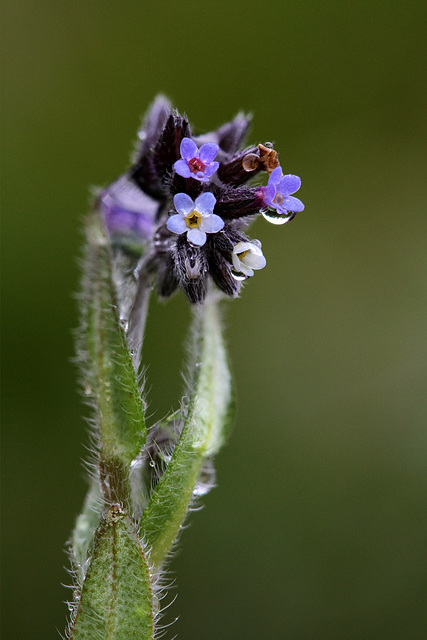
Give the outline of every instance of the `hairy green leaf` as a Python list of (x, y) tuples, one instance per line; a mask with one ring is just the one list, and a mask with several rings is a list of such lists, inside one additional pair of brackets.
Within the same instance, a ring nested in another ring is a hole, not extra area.
[(95, 423), (99, 430), (101, 479), (108, 488), (111, 500), (122, 502), (129, 496), (128, 469), (131, 462), (139, 453), (146, 438), (146, 430), (143, 404), (136, 374), (127, 342), (124, 323), (120, 321), (112, 272), (113, 259), (110, 245), (106, 237), (100, 216), (97, 211), (89, 217), (87, 227), (87, 243), (85, 259), (82, 304), (82, 333), (79, 346), (81, 359), (83, 364), (85, 392), (95, 408)]
[(74, 568), (80, 586), (84, 579), (89, 550), (93, 542), (95, 532), (100, 522), (102, 506), (102, 498), (99, 486), (99, 479), (93, 479), (87, 493), (82, 512), (77, 518), (70, 542), (70, 547), (71, 557)]
[(154, 635), (154, 615), (153, 596), (150, 583), (150, 572), (139, 539), (130, 519), (118, 505), (113, 505), (97, 531), (92, 559), (83, 587), (81, 597), (70, 632), (70, 639), (75, 640), (126, 640), (131, 638), (137, 640), (151, 640)]
[(193, 379), (188, 388), (189, 405), (182, 430), (167, 468), (158, 483), (142, 516), (140, 532), (151, 549), (150, 560), (156, 568), (160, 567), (178, 534), (192, 499), (194, 491), (204, 460), (216, 453), (225, 440), (231, 424), (234, 405), (232, 383), (222, 336), (221, 325), (217, 303), (213, 300), (207, 300), (204, 305), (195, 308), (191, 336), (191, 349), (193, 354), (192, 373)]

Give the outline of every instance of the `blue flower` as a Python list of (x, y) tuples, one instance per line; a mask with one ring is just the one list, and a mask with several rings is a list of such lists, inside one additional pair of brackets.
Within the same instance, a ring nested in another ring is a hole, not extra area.
[(205, 143), (199, 149), (194, 141), (191, 138), (185, 137), (181, 140), (180, 150), (182, 158), (174, 163), (174, 169), (179, 175), (185, 178), (193, 178), (202, 182), (208, 182), (210, 178), (217, 170), (219, 166), (218, 162), (214, 160), (219, 150), (219, 146), (214, 143)]
[(216, 202), (215, 196), (210, 192), (205, 192), (198, 197), (194, 202), (186, 193), (179, 193), (174, 196), (174, 206), (178, 213), (169, 217), (167, 221), (167, 228), (172, 232), (178, 234), (187, 233), (187, 239), (192, 245), (199, 246), (203, 246), (207, 238), (206, 233), (218, 233), (224, 226), (224, 222), (221, 217), (212, 213)]
[[(298, 198), (291, 196), (301, 187), (301, 181), (299, 177), (291, 174), (283, 175), (281, 166), (277, 166), (270, 175), (267, 186), (262, 187), (262, 195), (264, 204), (273, 209), (279, 214), (288, 217), (290, 212), (294, 214), (304, 210), (304, 204)], [(267, 212), (267, 219), (271, 220)], [(286, 220), (282, 219), (283, 223)]]

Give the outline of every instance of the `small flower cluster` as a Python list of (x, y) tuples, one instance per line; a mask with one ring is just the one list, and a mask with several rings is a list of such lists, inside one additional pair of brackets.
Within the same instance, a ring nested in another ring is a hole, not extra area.
[[(192, 303), (201, 303), (205, 299), (209, 277), (221, 291), (230, 296), (238, 296), (242, 282), (267, 264), (259, 241), (248, 238), (243, 231), (258, 214), (274, 224), (284, 224), (305, 208), (299, 199), (291, 195), (299, 189), (301, 182), (297, 176), (283, 174), (276, 151), (268, 144), (241, 149), (250, 121), (242, 114), (217, 130), (201, 136), (193, 135), (187, 119), (174, 111), (164, 98), (158, 97), (152, 105), (139, 135), (140, 143), (133, 165), (127, 173), (101, 193), (99, 202), (112, 242), (124, 248), (145, 246), (145, 266), (156, 276), (159, 296), (168, 297), (180, 286)], [(250, 187), (246, 183), (263, 170), (269, 174), (267, 185)]]

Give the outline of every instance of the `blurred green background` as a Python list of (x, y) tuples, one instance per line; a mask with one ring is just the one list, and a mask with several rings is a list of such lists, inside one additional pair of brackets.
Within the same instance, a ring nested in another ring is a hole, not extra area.
[[(3, 3), (3, 296), (3, 626), (5, 639), (58, 638), (65, 627), (67, 590), (65, 543), (86, 491), (82, 460), (88, 440), (72, 357), (77, 312), (73, 294), (78, 289), (81, 224), (91, 185), (106, 185), (126, 169), (141, 116), (157, 92), (165, 92), (201, 131), (216, 127), (242, 110), (254, 113), (251, 142), (275, 141), (285, 172), (300, 174), (306, 211), (288, 226), (274, 227), (259, 219), (251, 233), (262, 240), (268, 267), (251, 279), (240, 300), (225, 304), (228, 341), (237, 382), (239, 412), (232, 439), (217, 461), (218, 487), (205, 499), (205, 510), (192, 515), (170, 570), (177, 580), (179, 596), (166, 615), (166, 623), (179, 615), (166, 637), (215, 639), (244, 638), (415, 640), (427, 638), (427, 597), (426, 265), (426, 5), (423, 1), (325, 2), (188, 1), (12, 0)], [(145, 352), (153, 423), (178, 402), (181, 385), (179, 370), (189, 311), (181, 294), (165, 305), (152, 304)]]

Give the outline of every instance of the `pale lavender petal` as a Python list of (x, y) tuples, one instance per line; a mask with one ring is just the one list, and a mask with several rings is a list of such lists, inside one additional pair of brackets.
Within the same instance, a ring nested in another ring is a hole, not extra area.
[(123, 176), (104, 191), (100, 197), (100, 204), (109, 233), (115, 235), (134, 235), (139, 236), (142, 241), (152, 236), (155, 226), (156, 213), (158, 209), (158, 203), (146, 194), (129, 180), (127, 176)]
[(268, 184), (270, 185), (279, 183), (282, 176), (282, 170), (281, 166), (277, 166), (272, 172), (269, 177)]
[(192, 177), (195, 179), (200, 181), (201, 182), (208, 182), (209, 180), (209, 179), (205, 174), (204, 172), (200, 171), (196, 174), (192, 174)]
[(200, 213), (205, 214), (210, 214), (213, 210), (216, 203), (216, 199), (212, 192), (205, 192), (198, 197), (195, 202), (195, 207)]
[(198, 228), (193, 228), (188, 231), (187, 236), (188, 241), (190, 242), (194, 245), (201, 246), (205, 244), (207, 238), (206, 233), (202, 231)]
[(249, 277), (253, 276), (254, 274), (254, 272), (252, 268), (242, 262), (241, 261), (239, 271), (245, 275)]
[(263, 254), (259, 255), (252, 251), (246, 254), (244, 260), (245, 264), (250, 267), (254, 269), (260, 269), (264, 268), (266, 264), (266, 260)]
[(224, 222), (221, 217), (215, 214), (210, 215), (202, 218), (200, 225), (200, 229), (205, 232), (210, 233), (216, 233), (220, 231), (224, 226)]
[(188, 161), (192, 159), (193, 157), (197, 157), (198, 148), (196, 144), (192, 139), (186, 137), (181, 140), (180, 151), (183, 159)]
[(192, 199), (187, 194), (183, 193), (179, 193), (174, 196), (174, 205), (176, 210), (181, 214), (185, 216), (189, 213), (194, 209), (194, 203)]
[(212, 162), (205, 170), (205, 175), (208, 179), (209, 178), (218, 170), (219, 166), (219, 162), (215, 161), (216, 162)]
[(189, 167), (186, 161), (182, 159), (180, 159), (174, 163), (174, 170), (180, 175), (185, 178), (189, 178), (191, 176), (191, 172)]
[(270, 206), (274, 206), (273, 201), (276, 195), (276, 190), (274, 186), (275, 185), (269, 184), (267, 186), (263, 188), (263, 199), (264, 203)]
[(210, 143), (206, 143), (200, 147), (199, 152), (199, 159), (205, 164), (210, 164), (215, 158), (219, 150), (218, 144)]
[(296, 212), (300, 212), (304, 210), (304, 205), (301, 200), (292, 196), (286, 196), (281, 204), (281, 209), (283, 209), (287, 211)]
[(282, 177), (278, 186), (278, 191), (285, 196), (289, 195), (298, 191), (301, 185), (301, 179), (295, 175), (289, 174)]
[(188, 228), (185, 219), (181, 215), (177, 214), (168, 218), (166, 225), (169, 230), (170, 231), (177, 234), (181, 234), (185, 232)]

